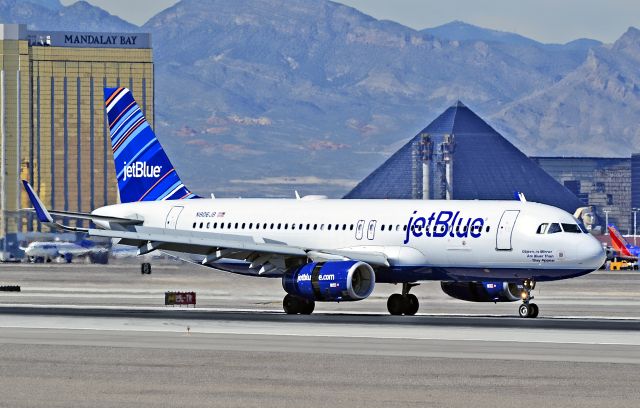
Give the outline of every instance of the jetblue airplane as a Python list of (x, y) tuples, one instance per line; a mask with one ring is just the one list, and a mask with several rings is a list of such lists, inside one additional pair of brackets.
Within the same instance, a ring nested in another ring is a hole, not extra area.
[[(139, 256), (157, 249), (208, 267), (239, 274), (280, 278), (285, 292), (283, 307), (287, 314), (311, 314), (317, 301), (355, 301), (367, 299), (377, 283), (402, 283), (402, 291), (388, 297), (387, 310), (394, 315), (413, 315), (419, 310), (418, 298), (409, 291), (422, 280), (439, 280), (444, 292), (457, 299), (480, 302), (520, 301), (519, 316), (533, 318), (539, 314), (531, 293), (537, 282), (565, 279), (584, 275), (599, 268), (605, 262), (605, 254), (599, 242), (570, 214), (555, 207), (526, 201), (362, 200), (325, 199), (315, 196), (292, 199), (207, 199), (198, 197), (183, 184), (128, 88), (105, 88), (105, 102), (121, 203), (98, 208), (91, 213), (75, 213), (47, 210), (30, 185), (24, 180), (24, 185), (40, 221), (61, 229), (86, 232), (90, 236), (117, 238), (121, 244), (137, 247)], [(55, 223), (54, 217), (74, 217), (91, 221), (100, 228), (78, 228)]]

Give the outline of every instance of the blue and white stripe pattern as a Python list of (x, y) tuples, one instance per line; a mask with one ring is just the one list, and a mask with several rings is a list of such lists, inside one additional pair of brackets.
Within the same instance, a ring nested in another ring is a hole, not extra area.
[(127, 88), (104, 88), (104, 96), (116, 172), (121, 202), (171, 200), (199, 198), (186, 188), (180, 179), (131, 93)]

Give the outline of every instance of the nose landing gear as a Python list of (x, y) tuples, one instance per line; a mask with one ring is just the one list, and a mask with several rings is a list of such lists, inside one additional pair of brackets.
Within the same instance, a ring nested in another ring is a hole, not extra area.
[(518, 310), (520, 317), (525, 318), (535, 318), (538, 316), (539, 310), (538, 306), (534, 303), (529, 302), (535, 298), (531, 295), (531, 291), (535, 288), (535, 281), (527, 279), (523, 282), (523, 286), (522, 297), (523, 303), (519, 306)]
[(417, 283), (403, 283), (402, 294), (393, 294), (388, 298), (387, 305), (388, 310), (391, 315), (415, 315), (419, 308), (419, 302), (417, 297), (409, 292), (412, 287), (420, 285)]

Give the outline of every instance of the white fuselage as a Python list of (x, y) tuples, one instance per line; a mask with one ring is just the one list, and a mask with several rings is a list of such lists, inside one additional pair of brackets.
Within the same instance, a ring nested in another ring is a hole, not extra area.
[(40, 257), (52, 259), (57, 257), (72, 256), (83, 256), (89, 253), (91, 249), (69, 242), (44, 242), (34, 241), (25, 248), (25, 254), (29, 257)]
[[(200, 199), (176, 201), (159, 201), (119, 204), (96, 209), (93, 214), (144, 220), (143, 226), (162, 228), (180, 233), (199, 232), (251, 237), (255, 242), (275, 242), (293, 247), (384, 253), (391, 266), (378, 277), (383, 281), (401, 281), (417, 279), (494, 280), (520, 280), (526, 278), (541, 280), (561, 279), (590, 272), (600, 267), (604, 261), (604, 253), (598, 241), (587, 232), (568, 232), (578, 225), (573, 216), (562, 210), (543, 204), (516, 201), (372, 200), (316, 199), (308, 200), (302, 199)], [(542, 224), (566, 225), (567, 232), (539, 233)], [(405, 278), (406, 273), (415, 274)]]

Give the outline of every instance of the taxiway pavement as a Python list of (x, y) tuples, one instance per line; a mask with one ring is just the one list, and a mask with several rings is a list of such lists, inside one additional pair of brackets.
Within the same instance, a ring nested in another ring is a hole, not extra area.
[[(515, 318), (515, 305), (471, 304), (446, 298), (435, 284), (422, 285), (415, 290), (422, 304), (421, 315), (411, 317), (385, 316), (384, 303), (394, 287), (380, 285), (370, 301), (324, 305), (312, 316), (288, 316), (279, 311), (282, 291), (278, 281), (239, 277), (181, 265), (155, 266), (151, 276), (139, 275), (139, 265), (55, 265), (51, 266), (1, 265), (0, 284), (21, 284), (22, 293), (0, 293), (0, 407), (138, 406), (311, 407), (343, 406), (390, 407), (398, 406), (483, 407), (533, 405), (543, 407), (635, 407), (640, 396), (640, 326), (637, 285), (640, 275), (636, 272), (602, 272), (567, 281), (540, 285), (536, 300), (542, 310), (537, 320)], [(188, 309), (162, 307), (164, 290), (195, 290), (198, 294), (198, 308)]]

